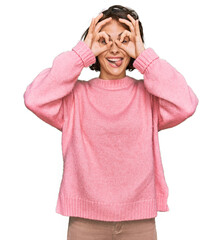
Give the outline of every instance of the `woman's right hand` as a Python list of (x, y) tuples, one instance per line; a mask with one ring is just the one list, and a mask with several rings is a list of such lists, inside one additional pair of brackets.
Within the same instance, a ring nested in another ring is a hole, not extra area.
[(105, 19), (97, 24), (97, 23), (99, 20), (103, 15), (103, 13), (100, 13), (97, 17), (92, 19), (91, 24), (89, 28), (87, 36), (85, 40), (84, 41), (89, 47), (94, 54), (96, 56), (97, 56), (108, 49), (109, 49), (110, 45), (111, 47), (112, 41), (109, 41), (109, 38), (106, 32), (102, 31), (103, 32), (99, 32), (103, 25), (112, 20), (112, 17)]

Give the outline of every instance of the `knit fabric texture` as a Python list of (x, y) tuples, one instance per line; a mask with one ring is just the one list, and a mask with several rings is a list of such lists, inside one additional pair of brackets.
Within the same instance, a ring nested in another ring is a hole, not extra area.
[(159, 145), (158, 132), (165, 129), (174, 127), (193, 115), (199, 102), (197, 97), (182, 75), (165, 60), (161, 59), (152, 48), (145, 49), (135, 60), (133, 66), (144, 76), (138, 80), (127, 75), (122, 79), (107, 79), (93, 78), (89, 80), (82, 80), (78, 79), (83, 68), (95, 63), (96, 59), (92, 51), (83, 41), (79, 41), (71, 50), (62, 53), (55, 57), (51, 68), (45, 69), (37, 75), (33, 81), (28, 85), (24, 94), (24, 102), (26, 107), (42, 120), (62, 132), (63, 174), (57, 201), (56, 212), (65, 216), (74, 216), (105, 221), (115, 221), (136, 220), (156, 217), (158, 211), (164, 212), (170, 210), (167, 203), (168, 195), (168, 187), (165, 180)]

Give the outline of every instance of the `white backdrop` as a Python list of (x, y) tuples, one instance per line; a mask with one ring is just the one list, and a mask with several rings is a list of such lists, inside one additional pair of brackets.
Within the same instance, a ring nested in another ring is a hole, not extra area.
[[(30, 240), (40, 240), (50, 239), (57, 240), (66, 239), (68, 223), (68, 218), (60, 215), (55, 212), (57, 198), (62, 175), (63, 165), (61, 143), (61, 132), (42, 121), (25, 107), (23, 96), (27, 86), (31, 83), (36, 75), (45, 68), (51, 67), (53, 59), (60, 53), (71, 49), (76, 44), (90, 23), (92, 18), (113, 4), (121, 4), (136, 10), (143, 25), (145, 38), (145, 47), (152, 47), (161, 58), (165, 59), (184, 75), (187, 82), (195, 92), (199, 100), (199, 104), (193, 116), (174, 128), (163, 130), (159, 134), (161, 153), (166, 179), (169, 189), (169, 212), (159, 212), (156, 219), (158, 240), (217, 239), (222, 239), (221, 227), (222, 205), (221, 185), (222, 181), (221, 127), (222, 117), (221, 111), (222, 71), (222, 41), (221, 28), (222, 18), (220, 1), (188, 0), (184, 1), (172, 0), (135, 1), (130, 0), (108, 1), (40, 0), (36, 1), (28, 0), (12, 1), (1, 1), (0, 6), (1, 42), (0, 46), (1, 102), (1, 120), (0, 203), (0, 239), (7, 240), (17, 239)], [(78, 79), (88, 80), (99, 74), (85, 68)], [(128, 75), (138, 78), (144, 77), (136, 70)]]

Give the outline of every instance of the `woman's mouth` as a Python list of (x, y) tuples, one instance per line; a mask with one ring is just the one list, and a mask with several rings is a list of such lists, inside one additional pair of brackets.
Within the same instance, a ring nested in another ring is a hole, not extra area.
[(119, 57), (109, 57), (111, 58), (106, 58), (109, 63), (109, 65), (115, 68), (117, 68), (121, 66), (123, 61), (123, 58)]

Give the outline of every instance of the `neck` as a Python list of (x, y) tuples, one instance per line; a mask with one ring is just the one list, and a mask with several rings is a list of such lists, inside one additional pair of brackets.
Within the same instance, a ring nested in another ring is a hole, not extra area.
[(118, 75), (114, 75), (106, 73), (105, 73), (101, 71), (99, 77), (101, 79), (107, 80), (112, 79), (112, 80), (117, 79), (121, 79), (126, 77), (126, 72), (124, 72)]

